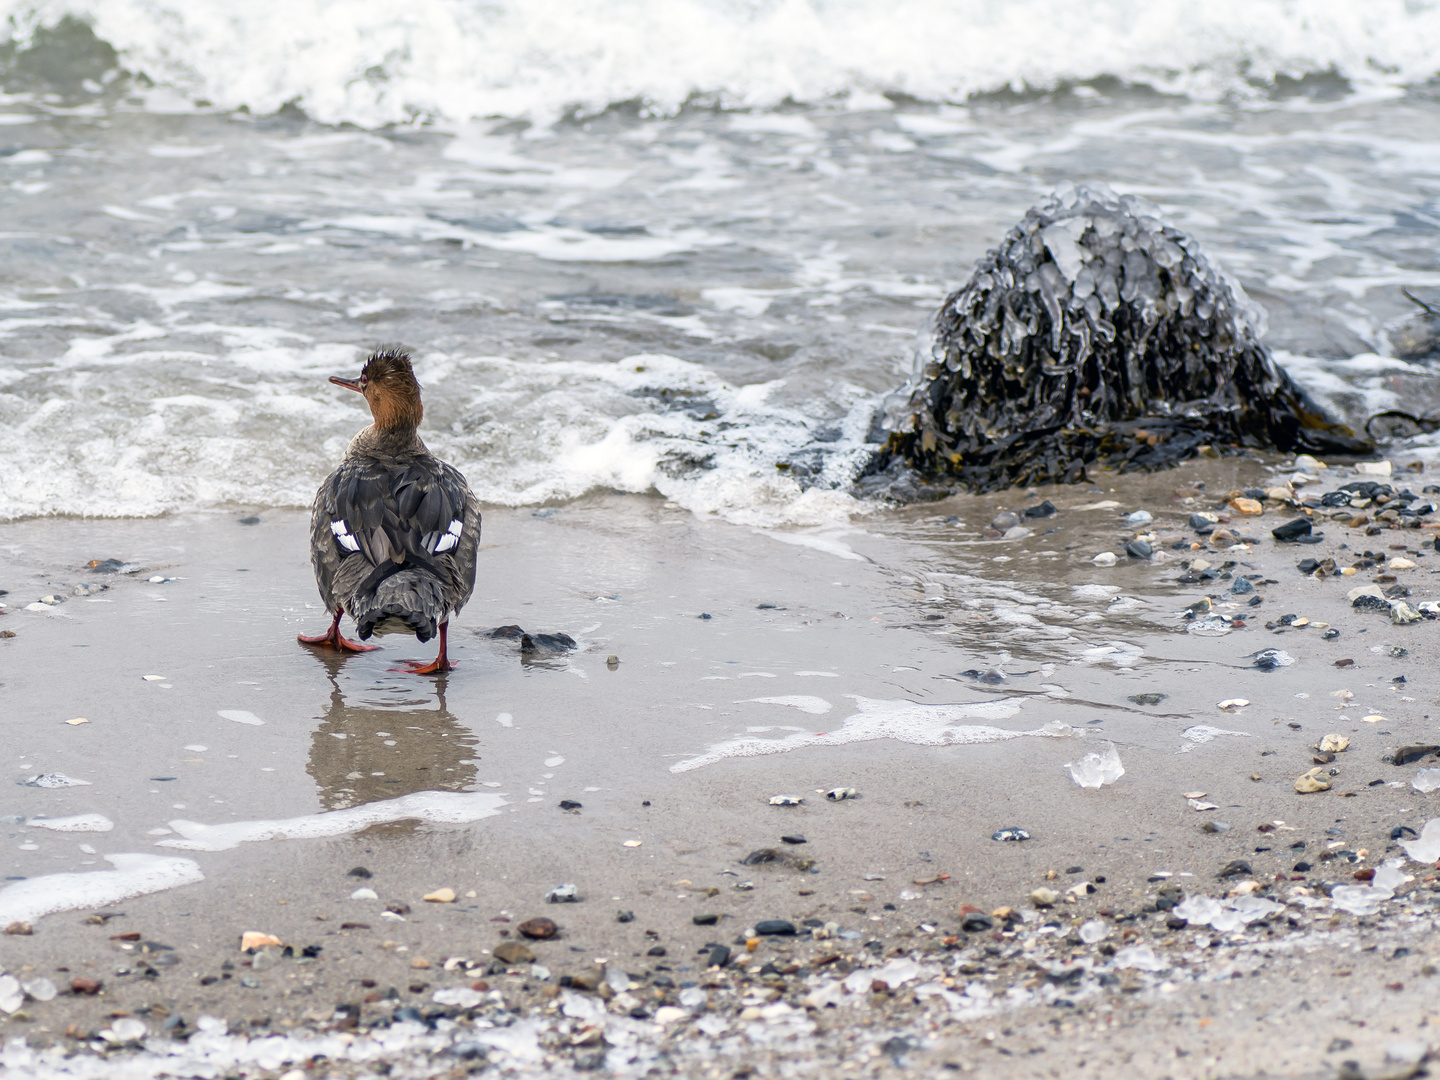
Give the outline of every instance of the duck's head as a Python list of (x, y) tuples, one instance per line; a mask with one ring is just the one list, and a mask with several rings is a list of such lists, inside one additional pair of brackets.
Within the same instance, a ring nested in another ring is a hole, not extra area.
[(362, 393), (369, 405), (376, 428), (383, 431), (412, 430), (417, 429), (423, 416), (420, 388), (414, 374), (409, 353), (401, 347), (385, 347), (369, 355), (357, 380), (331, 376), (329, 382)]

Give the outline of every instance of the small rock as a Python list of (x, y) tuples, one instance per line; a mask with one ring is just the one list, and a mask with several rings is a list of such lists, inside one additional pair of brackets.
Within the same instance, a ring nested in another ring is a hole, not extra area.
[(1254, 592), (1254, 584), (1244, 577), (1236, 577), (1229, 592), (1239, 595)]
[(1025, 829), (1017, 827), (1007, 827), (998, 830), (992, 834), (992, 840), (1006, 842), (1017, 842), (1030, 839), (1030, 834)]
[(1217, 525), (1216, 515), (1207, 513), (1192, 513), (1189, 517), (1189, 524), (1192, 529), (1203, 535), (1213, 532)]
[(1323, 639), (1328, 640), (1338, 639), (1340, 632), (1337, 628), (1332, 627), (1325, 629), (1322, 635)]
[(1272, 529), (1272, 536), (1279, 542), (1293, 542), (1302, 537), (1309, 537), (1312, 533), (1312, 524), (1307, 518), (1298, 518), (1287, 523)]
[(1002, 533), (1019, 525), (1020, 520), (1018, 515), (1012, 511), (1002, 510), (992, 519), (991, 527)]
[(1415, 607), (1403, 600), (1396, 600), (1390, 603), (1390, 615), (1392, 624), (1403, 625), (1421, 620), (1424, 616)]
[(1127, 699), (1136, 704), (1143, 705), (1156, 705), (1167, 699), (1169, 695), (1163, 693), (1153, 692), (1148, 692), (1129, 696)]
[(1037, 908), (1051, 908), (1060, 900), (1060, 894), (1054, 890), (1046, 887), (1039, 887), (1031, 892), (1028, 899)]
[(1237, 876), (1250, 876), (1253, 872), (1250, 863), (1242, 858), (1229, 862), (1219, 873), (1217, 878), (1224, 879)]
[(1056, 508), (1047, 500), (1035, 506), (1024, 508), (1023, 515), (1028, 518), (1044, 518), (1055, 515), (1057, 512)]
[(1393, 756), (1393, 763), (1397, 766), (1405, 765), (1421, 759), (1440, 750), (1436, 745), (1407, 745), (1396, 750)]
[(620, 909), (616, 915), (616, 921), (620, 923), (626, 923), (633, 922), (635, 918), (634, 911), (627, 909)]
[(1126, 525), (1132, 527), (1151, 523), (1154, 519), (1153, 515), (1148, 511), (1141, 509), (1124, 516), (1121, 521)]
[(535, 940), (546, 940), (554, 938), (558, 933), (559, 929), (556, 923), (548, 918), (538, 917), (524, 921), (517, 927), (517, 931), (524, 937)]
[(1144, 540), (1136, 539), (1127, 543), (1125, 548), (1127, 556), (1138, 559), (1149, 559), (1153, 554), (1154, 549), (1151, 544)]
[(1113, 567), (1118, 561), (1117, 556), (1112, 552), (1107, 551), (1098, 554), (1092, 558), (1092, 562), (1096, 565), (1102, 567)]
[(1210, 542), (1217, 547), (1231, 547), (1239, 542), (1236, 534), (1227, 528), (1218, 528), (1210, 535)]
[(1350, 744), (1349, 737), (1341, 734), (1327, 734), (1318, 743), (1316, 749), (1322, 752), (1339, 753), (1347, 749)]
[(782, 842), (793, 845), (798, 845), (807, 843), (806, 838), (801, 834), (788, 834), (781, 837)]
[(1201, 831), (1209, 833), (1216, 833), (1230, 831), (1232, 827), (1229, 823), (1213, 820), (1208, 820), (1200, 826)]
[(242, 934), (240, 948), (241, 952), (251, 952), (269, 946), (282, 946), (283, 942), (279, 938), (262, 932), (248, 931)]
[(1296, 779), (1294, 787), (1298, 793), (1314, 793), (1329, 790), (1331, 786), (1331, 780), (1326, 776), (1324, 767), (1316, 767), (1306, 772)]
[(970, 911), (962, 914), (960, 925), (962, 931), (968, 933), (981, 933), (991, 930), (994, 925), (994, 918), (978, 911)]
[(840, 801), (858, 798), (858, 794), (857, 790), (851, 787), (837, 787), (826, 792), (826, 798), (831, 801)]
[(523, 943), (516, 941), (506, 941), (498, 945), (492, 950), (492, 954), (495, 958), (508, 965), (513, 965), (521, 963), (533, 963), (536, 959), (536, 954)]
[(418, 970), (427, 970), (432, 966), (428, 959), (418, 957), (410, 960), (409, 966), (413, 969)]
[(781, 794), (773, 796), (769, 799), (769, 804), (773, 806), (798, 806), (803, 804), (803, 798), (797, 796)]
[(692, 916), (692, 924), (699, 926), (708, 926), (717, 924), (720, 916), (716, 913), (700, 913)]
[(14, 921), (7, 925), (5, 929), (5, 934), (12, 936), (29, 936), (33, 934), (33, 928), (30, 923), (22, 921)]
[(755, 933), (764, 936), (788, 936), (795, 935), (797, 931), (794, 924), (786, 920), (773, 919), (758, 921), (754, 927)]
[(576, 800), (564, 799), (558, 805), (560, 809), (567, 811), (577, 811), (582, 808), (582, 804)]
[(547, 902), (554, 903), (577, 903), (581, 900), (577, 887), (573, 884), (567, 883), (552, 888), (546, 895)]
[(614, 654), (608, 654), (605, 662), (607, 667), (612, 670), (616, 669), (619, 665), (620, 661), (618, 655)]
[(438, 903), (453, 903), (456, 898), (456, 894), (453, 889), (445, 887), (424, 895), (422, 899), (427, 902)]
[(346, 876), (356, 877), (362, 879), (369, 879), (373, 877), (372, 872), (363, 866), (358, 866), (348, 871)]
[(103, 987), (103, 982), (82, 976), (71, 979), (71, 993), (89, 996), (93, 996), (99, 993)]
[(1267, 649), (1256, 654), (1254, 658), (1254, 666), (1263, 671), (1269, 671), (1294, 664), (1294, 658), (1284, 651), (1276, 649)]
[(711, 951), (708, 958), (708, 963), (709, 967), (724, 968), (729, 964), (731, 957), (731, 949), (727, 946), (722, 944), (714, 947)]

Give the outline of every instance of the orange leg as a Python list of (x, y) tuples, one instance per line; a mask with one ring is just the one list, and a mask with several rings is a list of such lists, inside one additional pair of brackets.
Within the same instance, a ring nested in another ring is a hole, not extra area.
[(440, 646), (438, 655), (435, 660), (428, 664), (423, 664), (419, 661), (412, 661), (404, 660), (399, 662), (407, 666), (403, 669), (391, 669), (398, 671), (402, 670), (412, 674), (427, 674), (449, 672), (456, 666), (448, 661), (447, 652), (448, 621), (440, 624), (439, 629)]
[(336, 607), (332, 625), (325, 634), (312, 636), (297, 635), (297, 639), (301, 644), (335, 648), (343, 652), (365, 652), (378, 650), (379, 646), (361, 644), (347, 639), (340, 634), (339, 627), (344, 607)]

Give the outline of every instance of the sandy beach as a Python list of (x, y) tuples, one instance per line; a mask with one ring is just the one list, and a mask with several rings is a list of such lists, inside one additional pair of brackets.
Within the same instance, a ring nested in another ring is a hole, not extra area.
[[(1378, 1077), (1393, 1043), (1428, 1044), (1434, 867), (1406, 860), (1400, 895), (1360, 918), (1337, 907), (1324, 890), (1404, 855), (1391, 830), (1424, 827), (1433, 797), (1409, 787), (1418, 767), (1383, 760), (1432, 733), (1434, 625), (1352, 608), (1345, 594), (1387, 568), (1320, 580), (1296, 571), (1301, 557), (1352, 564), (1368, 545), (1416, 564), (1394, 572), (1418, 605), (1430, 597), (1430, 530), (1388, 530), (1374, 538), (1325, 520), (1322, 544), (1276, 544), (1268, 531), (1295, 515), (1279, 507), (1231, 525), (1259, 542), (1222, 553), (1256, 575), (1253, 594), (1175, 581), (1200, 551), (1187, 514), (1217, 498), (1175, 495), (1198, 480), (1220, 495), (1270, 475), (1257, 463), (1232, 459), (1150, 477), (1112, 492), (1090, 487), (944, 502), (871, 517), (806, 547), (699, 519), (653, 498), (603, 497), (553, 510), (487, 513), (478, 592), (451, 635), (458, 670), (438, 680), (390, 672), (392, 661), (424, 650), (389, 637), (383, 651), (338, 661), (293, 642), (322, 621), (304, 561), (304, 515), (271, 511), (114, 522), (35, 520), (8, 529), (4, 640), (10, 854), (0, 920), (34, 927), (0, 939), (0, 965), (21, 980), (50, 979), (60, 995), (26, 1002), (3, 1023), (12, 1047), (2, 1066), (13, 1074), (164, 1075), (169, 1054), (208, 1055), (247, 1075), (361, 1075), (384, 1059), (403, 1075), (425, 1075), (423, 1040), (449, 1047), (454, 1068), (665, 1070), (686, 1074), (876, 1072), (908, 1063), (1002, 1075), (1324, 1075), (1346, 1059)], [(1173, 916), (1181, 897), (1264, 897), (1274, 908), (1226, 933)], [(1138, 531), (1115, 523), (1133, 507), (1152, 510), (1168, 560), (1091, 561)], [(1060, 509), (1033, 537), (995, 543), (978, 537), (989, 515), (1045, 499)], [(1125, 775), (1098, 789), (1080, 788), (1064, 765), (1114, 743)], [(489, 630), (506, 625), (576, 638), (576, 650), (535, 660)], [(1185, 608), (1205, 595), (1248, 623), (1219, 637), (1186, 633)], [(1295, 792), (1322, 736), (1347, 736), (1327, 792)], [(353, 1050), (318, 1065), (304, 1042), (341, 1035)], [(106, 832), (60, 832), (44, 823), (100, 814)], [(526, 940), (518, 924), (542, 916), (559, 925), (554, 939)], [(902, 961), (895, 987), (845, 977)], [(1261, 671), (1253, 654), (1277, 647), (1295, 663)], [(87, 562), (117, 557), (134, 571), (97, 575)], [(765, 920), (785, 920), (799, 934), (756, 934)], [(550, 890), (569, 884), (579, 902), (546, 903)], [(250, 930), (282, 943), (241, 952)], [(116, 1020), (142, 1021), (144, 1052)], [(456, 1059), (454, 1044), (481, 1036), (482, 1049)], [(84, 786), (25, 786), (58, 773)], [(594, 980), (603, 971), (625, 972), (634, 987)], [(991, 839), (1006, 827), (1029, 833), (1020, 843)], [(1311, 625), (1264, 627), (1288, 613)], [(265, 1040), (283, 1062), (252, 1057)], [(1352, 478), (1337, 468), (1314, 491)]]

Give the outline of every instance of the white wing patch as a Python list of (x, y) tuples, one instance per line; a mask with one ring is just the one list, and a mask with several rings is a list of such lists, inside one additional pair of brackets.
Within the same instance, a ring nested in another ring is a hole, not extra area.
[(342, 547), (353, 552), (359, 552), (359, 544), (349, 532), (344, 519), (332, 522), (330, 526), (332, 532)]
[(450, 524), (446, 533), (441, 536), (434, 549), (436, 554), (448, 551), (456, 547), (463, 529), (463, 521), (455, 518)]

